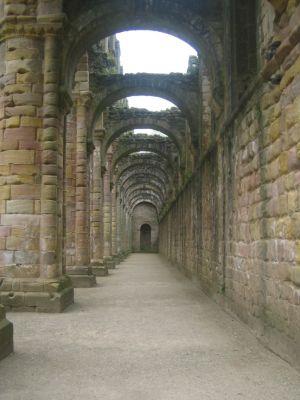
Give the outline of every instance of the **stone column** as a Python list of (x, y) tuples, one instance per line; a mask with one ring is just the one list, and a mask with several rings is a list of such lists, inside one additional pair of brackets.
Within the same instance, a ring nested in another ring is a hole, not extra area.
[(133, 211), (130, 211), (128, 215), (128, 256), (131, 252), (132, 254), (132, 242), (133, 244), (132, 236), (133, 232), (132, 227), (132, 216), (131, 212)]
[(129, 244), (128, 239), (130, 234), (128, 230), (127, 217), (127, 211), (126, 206), (123, 199), (121, 199), (120, 206), (120, 210), (121, 218), (120, 216), (121, 223), (120, 221), (121, 239), (121, 244), (122, 258), (124, 259), (128, 256), (129, 252), (128, 250), (129, 248)]
[(118, 200), (118, 249), (119, 253), (121, 256), (122, 260), (124, 259), (123, 250), (123, 242), (122, 244), (123, 236), (123, 209), (122, 200), (120, 197)]
[(67, 268), (67, 272), (70, 276), (74, 287), (92, 287), (96, 285), (96, 278), (92, 271), (90, 263), (89, 219), (89, 191), (87, 137), (87, 111), (90, 101), (90, 94), (88, 93), (78, 95), (76, 102), (76, 124), (77, 128), (76, 135), (76, 199), (75, 222), (75, 265)]
[(40, 259), (41, 267), (40, 276), (46, 279), (54, 278), (60, 275), (63, 271), (59, 268), (58, 249), (58, 230), (59, 226), (58, 215), (59, 210), (58, 197), (59, 184), (58, 179), (58, 145), (58, 140), (60, 125), (60, 119), (58, 91), (59, 87), (59, 67), (60, 61), (59, 57), (60, 53), (58, 38), (51, 34), (45, 36), (44, 65), (44, 86), (43, 109), (43, 128), (41, 138), (41, 194), (40, 207), (41, 211), (40, 224)]
[[(1, 134), (0, 139), (0, 168), (2, 177), (0, 193), (1, 209), (0, 234), (1, 238), (0, 265), (0, 301), (8, 308), (31, 311), (59, 312), (73, 302), (73, 290), (69, 279), (63, 276), (60, 267), (60, 255), (57, 237), (57, 230), (59, 226), (57, 193), (59, 173), (58, 166), (58, 134), (60, 129), (58, 103), (59, 66), (61, 62), (61, 53), (58, 45), (62, 26), (57, 15), (53, 24), (50, 16), (43, 16), (32, 24), (32, 19), (22, 16), (12, 19), (13, 10), (18, 13), (19, 8), (11, 7), (11, 2), (7, 0), (5, 10), (10, 16), (1, 20), (3, 31), (5, 32), (5, 23), (9, 24), (9, 37), (3, 37), (0, 45), (2, 78), (0, 101)], [(27, 37), (24, 32), (30, 32)], [(45, 32), (42, 38), (41, 31)]]
[(0, 360), (4, 358), (13, 352), (13, 325), (6, 318), (4, 306), (0, 305)]
[(75, 168), (76, 164), (76, 110), (74, 105), (67, 117), (66, 126), (66, 133), (65, 138), (66, 142), (65, 159), (65, 176), (64, 174), (65, 182), (65, 210), (64, 214), (65, 218), (65, 258), (66, 268), (75, 265), (75, 220), (76, 198), (76, 172)]
[(112, 256), (112, 201), (110, 183), (112, 157), (112, 154), (108, 152), (107, 157), (107, 167), (104, 175), (103, 182), (103, 223), (104, 245), (104, 263), (109, 270), (115, 268), (115, 263)]
[(103, 128), (99, 128), (94, 130), (94, 146), (92, 166), (92, 182), (91, 217), (91, 251), (92, 255), (91, 259), (92, 271), (97, 276), (108, 276), (108, 271), (107, 266), (104, 266), (103, 257), (103, 244), (101, 240), (102, 238), (102, 172), (101, 153), (101, 143), (105, 132)]
[(111, 235), (112, 247), (111, 252), (112, 250), (112, 256), (114, 260), (116, 265), (120, 262), (119, 261), (117, 249), (117, 204), (116, 191), (116, 187), (114, 183), (112, 188), (111, 195), (111, 213), (112, 217), (111, 230), (112, 230)]
[(130, 211), (126, 209), (128, 208), (125, 205), (124, 214), (125, 212), (124, 219), (124, 241), (125, 253), (127, 257), (131, 252), (131, 247), (132, 239), (131, 237), (132, 233), (130, 221), (131, 221), (130, 215)]
[(116, 242), (117, 254), (120, 262), (123, 261), (123, 257), (121, 245), (121, 217), (122, 219), (121, 212), (121, 205), (119, 195), (119, 188), (117, 187), (116, 206)]

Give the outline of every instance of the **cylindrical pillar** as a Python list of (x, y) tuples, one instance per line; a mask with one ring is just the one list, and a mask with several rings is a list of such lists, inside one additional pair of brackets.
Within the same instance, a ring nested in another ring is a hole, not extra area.
[(96, 129), (94, 132), (94, 147), (92, 161), (92, 171), (91, 184), (92, 188), (91, 209), (91, 264), (93, 273), (97, 276), (104, 276), (108, 275), (108, 270), (103, 261), (102, 220), (102, 209), (103, 205), (102, 190), (102, 168), (101, 153), (102, 139), (105, 132), (103, 129)]
[(75, 265), (66, 269), (72, 280), (74, 287), (91, 287), (96, 285), (96, 278), (92, 271), (90, 260), (89, 207), (89, 177), (87, 141), (87, 108), (90, 102), (90, 94), (79, 94), (76, 100), (76, 167), (76, 196), (75, 219)]

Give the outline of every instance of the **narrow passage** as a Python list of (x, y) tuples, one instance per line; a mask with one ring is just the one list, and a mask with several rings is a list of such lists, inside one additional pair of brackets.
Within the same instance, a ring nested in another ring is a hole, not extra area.
[(245, 326), (224, 312), (176, 269), (165, 262), (160, 256), (153, 254), (133, 254), (106, 278), (100, 278), (98, 288), (76, 290), (76, 304), (63, 314), (57, 315), (10, 313), (9, 318), (15, 325), (15, 354), (0, 362), (0, 400), (6, 400), (217, 400), (247, 399), (252, 400), (300, 400), (300, 375), (285, 362), (261, 346)]

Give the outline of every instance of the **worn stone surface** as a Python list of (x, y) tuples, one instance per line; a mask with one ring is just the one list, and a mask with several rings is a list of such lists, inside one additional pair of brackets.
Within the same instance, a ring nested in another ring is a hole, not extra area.
[[(135, 399), (156, 400), (187, 399), (191, 400), (206, 399), (222, 400), (227, 399), (298, 400), (300, 393), (300, 375), (285, 362), (264, 348), (241, 322), (225, 313), (196, 286), (174, 267), (166, 263), (157, 255), (139, 255), (131, 255), (109, 278), (99, 280), (99, 287), (88, 290), (80, 289), (76, 290), (77, 303), (63, 315), (51, 315), (14, 313), (9, 315), (16, 327), (15, 354), (0, 363), (1, 395), (6, 400), (58, 399), (79, 400), (84, 396), (87, 400), (98, 398), (113, 399)], [(49, 377), (55, 376), (55, 386)]]

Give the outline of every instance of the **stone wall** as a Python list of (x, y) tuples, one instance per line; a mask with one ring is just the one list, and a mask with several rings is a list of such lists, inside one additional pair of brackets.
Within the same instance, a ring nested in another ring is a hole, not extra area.
[[(292, 9), (292, 1), (281, 18), (280, 23), (283, 30), (277, 32), (279, 38), (298, 31), (298, 42), (287, 38), (276, 54), (277, 67), (273, 65), (271, 81), (264, 83), (257, 78), (253, 91), (249, 90), (236, 110), (221, 127), (215, 142), (203, 157), (200, 166), (161, 222), (160, 227), (160, 252), (199, 280), (202, 287), (221, 302), (225, 304), (254, 329), (261, 339), (277, 353), (298, 365), (300, 358), (300, 240), (300, 155), (299, 151), (300, 133), (300, 63), (299, 26), (300, 6)], [(267, 29), (273, 10), (262, 1), (261, 17), (262, 22), (261, 43), (262, 53), (268, 37), (270, 41), (272, 37)]]

